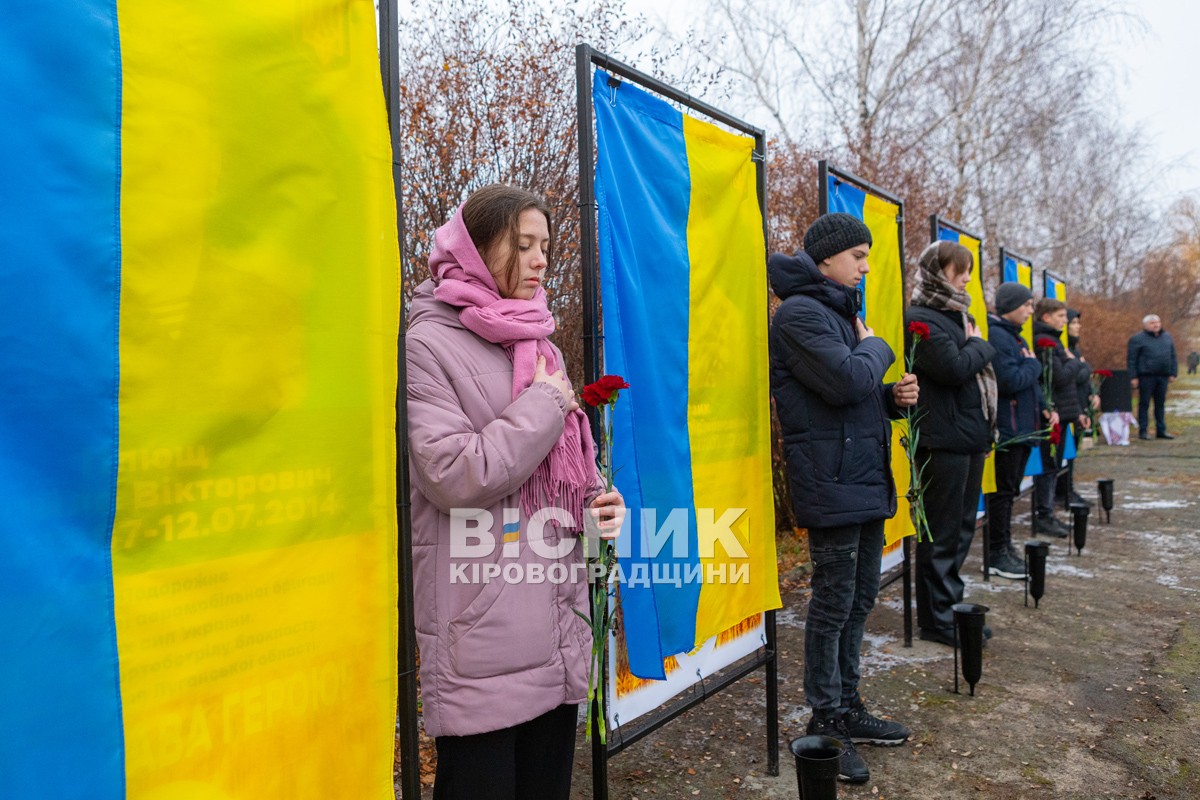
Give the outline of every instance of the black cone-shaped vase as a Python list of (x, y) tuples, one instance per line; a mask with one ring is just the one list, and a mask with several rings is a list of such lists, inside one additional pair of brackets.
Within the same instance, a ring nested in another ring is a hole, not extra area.
[(1078, 555), (1086, 543), (1088, 519), (1090, 510), (1086, 503), (1070, 503), (1070, 509), (1072, 516), (1072, 527), (1073, 541)]
[(970, 686), (970, 694), (974, 697), (974, 689), (982, 674), (982, 655), (987, 606), (971, 603), (959, 603), (951, 606), (956, 624), (958, 650), (961, 649), (961, 658), (962, 676)]
[(1033, 596), (1036, 609), (1045, 590), (1045, 576), (1046, 562), (1049, 550), (1049, 543), (1038, 540), (1028, 540), (1025, 544), (1026, 568), (1026, 583), (1027, 595)]
[(1101, 506), (1105, 513), (1105, 523), (1111, 522), (1111, 511), (1114, 506), (1114, 483), (1113, 479), (1101, 479), (1097, 481), (1097, 485)]
[(799, 796), (800, 800), (837, 800), (837, 791), (836, 784), (839, 767), (839, 761), (843, 748), (842, 743), (837, 739), (825, 736), (809, 735), (792, 740), (789, 747), (795, 758), (797, 774)]

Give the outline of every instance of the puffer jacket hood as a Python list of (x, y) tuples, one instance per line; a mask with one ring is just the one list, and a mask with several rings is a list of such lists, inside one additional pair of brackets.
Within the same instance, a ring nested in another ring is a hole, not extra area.
[(853, 317), (861, 309), (861, 294), (858, 289), (844, 286), (826, 277), (820, 272), (812, 258), (801, 250), (794, 255), (779, 253), (772, 254), (768, 260), (768, 277), (773, 291), (782, 301), (796, 295), (805, 295), (813, 298), (844, 316)]
[(415, 289), (407, 317), (407, 322), (410, 327), (422, 322), (431, 321), (453, 328), (465, 329), (459, 318), (459, 310), (433, 297), (437, 282), (431, 278), (422, 283)]

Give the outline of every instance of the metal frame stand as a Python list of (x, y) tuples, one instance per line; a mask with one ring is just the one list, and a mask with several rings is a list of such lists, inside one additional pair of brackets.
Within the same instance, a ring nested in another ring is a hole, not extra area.
[[(757, 166), (757, 192), (763, 219), (764, 243), (767, 235), (766, 198), (765, 132), (602, 53), (583, 42), (576, 47), (576, 70), (579, 168), (580, 248), (583, 291), (585, 382), (594, 382), (600, 375), (600, 325), (596, 236), (596, 204), (593, 172), (595, 144), (591, 75), (593, 66), (599, 66), (611, 75), (638, 85), (753, 137), (755, 144), (754, 158)], [(610, 758), (721, 690), (761, 668), (765, 669), (766, 701), (767, 773), (774, 776), (779, 774), (778, 678), (775, 611), (767, 611), (764, 618), (765, 634), (762, 648), (757, 654), (734, 665), (713, 683), (694, 686), (690, 697), (649, 715), (633, 731), (619, 725), (610, 731), (608, 744), (601, 744), (598, 732), (599, 721), (607, 711), (598, 705), (594, 708), (592, 732), (593, 799), (607, 800), (609, 796), (607, 766)], [(598, 424), (598, 417), (593, 414), (591, 419), (594, 430)]]

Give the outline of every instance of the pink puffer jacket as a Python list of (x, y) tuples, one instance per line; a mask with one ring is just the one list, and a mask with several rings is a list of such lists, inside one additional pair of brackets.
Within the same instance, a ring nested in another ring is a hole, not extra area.
[[(456, 309), (433, 298), (434, 281), (426, 281), (414, 292), (407, 338), (407, 391), (410, 455), (416, 634), (419, 646), (424, 727), (431, 737), (469, 735), (506, 728), (534, 718), (562, 704), (582, 702), (586, 698), (590, 629), (574, 612), (588, 613), (586, 574), (571, 564), (582, 564), (582, 549), (576, 533), (547, 524), (535, 548), (527, 518), (504, 525), (520, 511), (520, 489), (564, 431), (564, 402), (560, 393), (545, 384), (533, 384), (512, 400), (513, 367), (503, 349), (462, 327)], [(451, 553), (451, 513), (456, 509), (481, 509), (487, 513), (459, 512), (472, 518), (456, 523), (471, 529), (470, 546), (489, 534), (497, 544), (486, 555)], [(588, 503), (604, 489), (599, 474)]]

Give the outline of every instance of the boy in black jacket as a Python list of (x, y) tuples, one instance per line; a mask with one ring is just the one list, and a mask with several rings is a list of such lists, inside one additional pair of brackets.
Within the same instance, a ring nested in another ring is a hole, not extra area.
[(918, 393), (915, 375), (886, 386), (880, 382), (895, 357), (889, 346), (862, 323), (857, 285), (869, 269), (870, 230), (852, 215), (836, 213), (819, 217), (804, 236), (804, 253), (771, 255), (767, 266), (773, 290), (783, 302), (773, 318), (770, 335), (771, 387), (781, 425), (791, 493), (798, 523), (807, 527), (813, 571), (812, 592), (805, 632), (805, 693), (814, 713), (807, 732), (836, 737), (846, 746), (839, 763), (839, 778), (857, 783), (869, 780), (869, 770), (854, 748), (854, 741), (899, 746), (911, 733), (905, 726), (875, 717), (866, 710), (858, 693), (859, 657), (866, 619), (878, 593), (885, 520), (896, 513), (896, 496), (890, 468), (891, 418), (916, 402)]
[[(1042, 373), (1041, 362), (1030, 350), (1021, 336), (1021, 328), (1033, 314), (1034, 302), (1031, 290), (1018, 282), (1007, 282), (998, 287), (994, 305), (997, 316), (989, 317), (989, 340), (996, 352), (993, 362), (998, 387), (998, 407), (997, 424), (999, 439), (995, 454), (996, 492), (986, 496), (990, 574), (1017, 580), (1025, 577), (1023, 558), (1012, 548), (1011, 529), (1011, 513), (1014, 500), (1020, 491), (1020, 486), (1032, 447), (1032, 434), (1058, 422), (1057, 415), (1045, 408), (1039, 385)], [(1020, 444), (1013, 442), (1026, 436)]]

